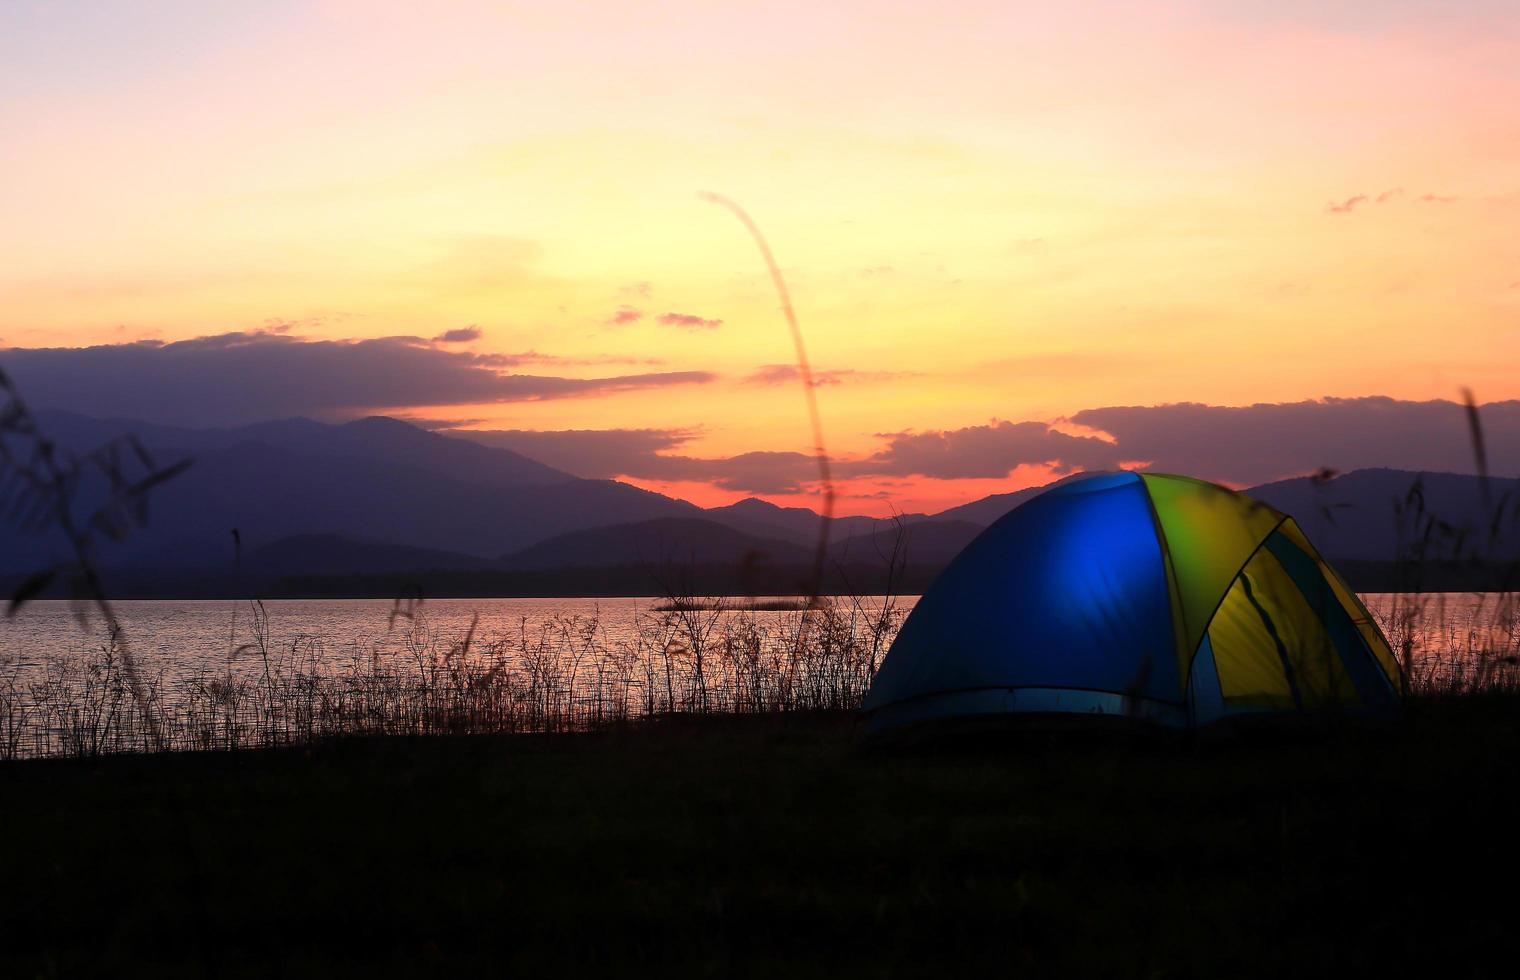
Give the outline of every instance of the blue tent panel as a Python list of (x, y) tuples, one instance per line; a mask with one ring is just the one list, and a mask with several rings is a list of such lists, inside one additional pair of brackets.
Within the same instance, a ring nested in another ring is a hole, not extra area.
[(1226, 713), (1211, 641), (1206, 634), (1193, 661), (1189, 677), (1190, 696), (1194, 724), (1206, 724), (1223, 717)]
[(868, 711), (911, 698), (1010, 688), (1101, 692), (1175, 705), (1183, 703), (1175, 652), (1170, 601), (1158, 537), (1145, 487), (1138, 477), (1125, 473), (1074, 482), (1028, 501), (984, 532), (951, 564), (907, 619), (864, 704)]

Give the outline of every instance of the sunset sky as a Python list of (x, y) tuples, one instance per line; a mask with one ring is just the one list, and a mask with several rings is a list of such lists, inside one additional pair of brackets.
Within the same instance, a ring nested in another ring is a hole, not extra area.
[[(1487, 403), (1520, 398), (1520, 13), (1512, 1), (889, 4), (72, 3), (11, 0), (0, 7), (0, 347), (0, 361), (46, 405), (181, 424), (228, 424), (301, 414), (337, 419), (379, 412), (468, 428), (584, 476), (614, 476), (710, 505), (758, 492), (781, 503), (809, 503), (809, 428), (785, 325), (759, 253), (735, 218), (697, 196), (715, 190), (743, 204), (765, 232), (787, 277), (813, 360), (829, 448), (840, 460), (843, 513), (933, 509), (1030, 484), (1072, 466), (1163, 460), (1098, 409), (1191, 402), (1226, 407), (1382, 396), (1393, 402), (1330, 403), (1326, 414), (1476, 394)], [(1323, 454), (1360, 451), (1363, 435), (1320, 444), (1312, 405), (1277, 433), (1272, 466), (1198, 474), (1239, 483), (1338, 462)], [(163, 397), (110, 391), (89, 372), (119, 363)]]

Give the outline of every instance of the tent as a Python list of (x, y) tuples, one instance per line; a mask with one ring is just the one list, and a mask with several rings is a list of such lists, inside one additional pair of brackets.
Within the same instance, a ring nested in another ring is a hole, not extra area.
[(1290, 518), (1253, 499), (1214, 484), (1179, 476), (1128, 472), (1082, 477), (1056, 486), (1014, 509), (979, 535), (947, 568), (911, 612), (887, 654), (863, 704), (872, 729), (986, 716), (1083, 713), (1129, 717), (1181, 729), (1245, 715), (1330, 711), (1387, 716), (1397, 712), (1405, 685), (1399, 664), (1366, 609)]

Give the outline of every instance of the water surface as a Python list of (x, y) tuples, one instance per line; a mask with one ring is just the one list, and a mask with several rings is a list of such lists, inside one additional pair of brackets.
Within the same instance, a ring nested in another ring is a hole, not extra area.
[[(419, 605), (417, 617), (395, 616), (395, 603), (380, 599), (289, 599), (265, 601), (262, 620), (248, 602), (225, 600), (132, 600), (115, 603), (129, 646), (143, 672), (171, 682), (202, 674), (261, 670), (264, 652), (279, 658), (296, 653), (305, 664), (338, 667), (362, 660), (416, 657), (421, 643), (440, 650), (462, 641), (474, 622), (473, 649), (484, 654), (494, 643), (520, 645), (550, 632), (572, 631), (593, 653), (644, 648), (683, 623), (672, 624), (655, 597), (593, 598), (497, 598), (429, 600)], [(1415, 657), (1450, 657), (1475, 644), (1513, 645), (1515, 629), (1501, 596), (1478, 593), (1431, 594), (1418, 597), (1373, 593), (1361, 596), (1397, 647), (1408, 633)], [(106, 640), (98, 618), (82, 627), (67, 601), (36, 601), (0, 626), (0, 677), (27, 678), (50, 662), (94, 656)], [(699, 627), (713, 621), (716, 634), (742, 619), (778, 636), (801, 615), (794, 611), (737, 610), (693, 615)], [(858, 613), (862, 622), (880, 613), (881, 598), (835, 598), (837, 608)], [(910, 611), (918, 597), (908, 596), (893, 600), (902, 614)], [(1416, 612), (1411, 623), (1396, 615), (1400, 609)]]

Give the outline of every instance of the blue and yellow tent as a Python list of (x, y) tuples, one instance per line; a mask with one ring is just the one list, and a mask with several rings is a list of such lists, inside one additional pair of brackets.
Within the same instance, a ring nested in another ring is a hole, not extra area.
[(1404, 684), (1398, 662), (1364, 606), (1309, 542), (1292, 519), (1246, 496), (1207, 482), (1172, 475), (1121, 473), (1090, 476), (1062, 484), (1028, 501), (985, 530), (957, 557), (909, 614), (863, 704), (874, 729), (961, 718), (1031, 713), (1097, 713), (1138, 718), (1173, 727), (1189, 727), (1244, 714), (1332, 710), (1384, 715), (1397, 711)]

